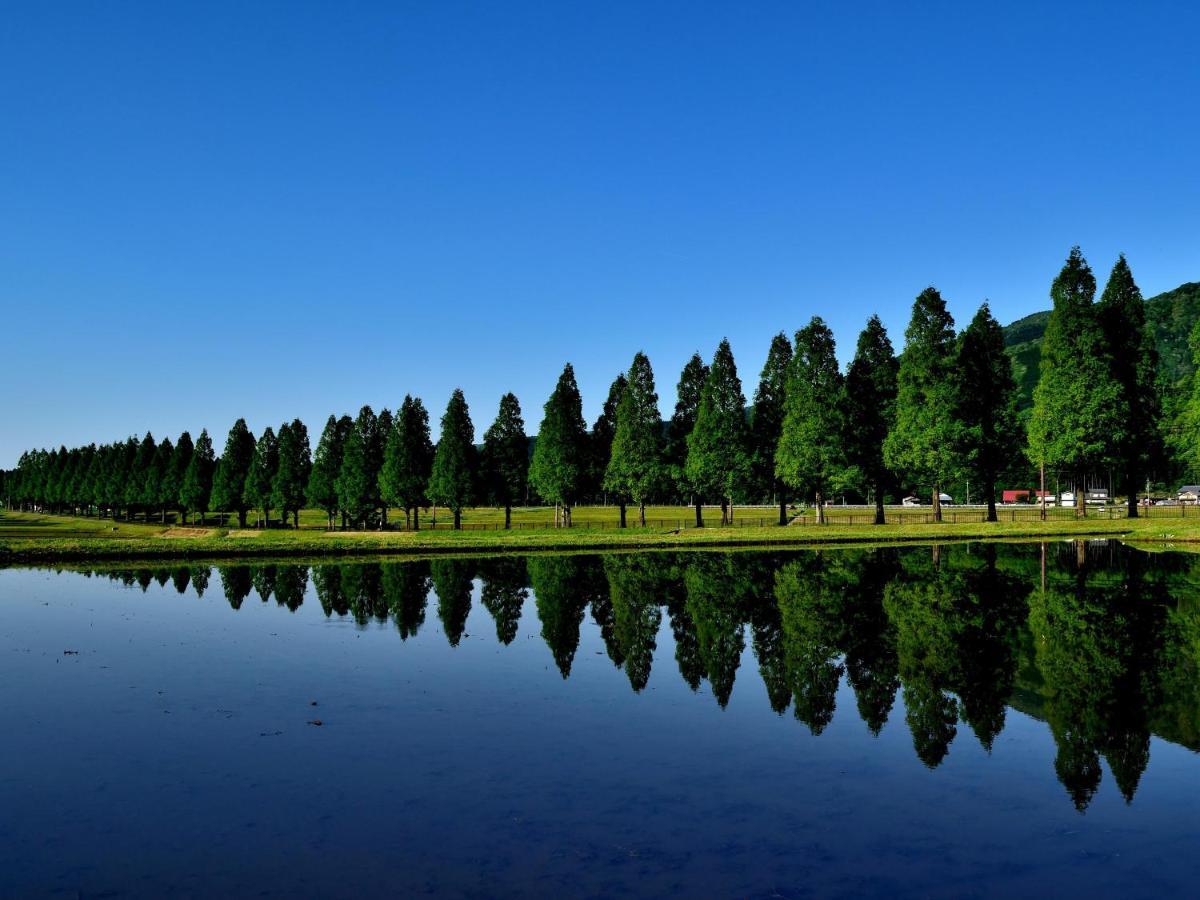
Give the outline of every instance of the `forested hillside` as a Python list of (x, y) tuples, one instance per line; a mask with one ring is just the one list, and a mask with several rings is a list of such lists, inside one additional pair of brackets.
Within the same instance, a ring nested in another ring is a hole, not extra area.
[[(1168, 391), (1165, 405), (1168, 415), (1175, 411), (1178, 398), (1190, 391), (1191, 379), (1195, 369), (1187, 340), (1200, 315), (1200, 282), (1185, 284), (1147, 300), (1147, 320), (1155, 336), (1160, 362), (1160, 374)], [(1014, 372), (1018, 385), (1018, 405), (1023, 417), (1027, 415), (1032, 405), (1032, 394), (1038, 379), (1041, 341), (1050, 313), (1044, 310), (1017, 320), (1004, 328), (1006, 348), (1014, 363)]]

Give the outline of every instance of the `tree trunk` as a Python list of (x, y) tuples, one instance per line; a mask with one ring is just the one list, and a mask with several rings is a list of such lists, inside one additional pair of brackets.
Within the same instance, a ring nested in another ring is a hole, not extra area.
[(1040, 521), (1046, 521), (1046, 503), (1045, 480), (1045, 472), (1044, 461), (1039, 465), (1039, 473), (1040, 485), (1039, 489), (1040, 495)]
[(639, 502), (639, 515), (640, 525), (643, 529), (646, 527), (646, 506), (644, 502)]
[(932, 503), (934, 523), (942, 523), (942, 513), (940, 497), (940, 485), (934, 484), (932, 491)]
[(997, 522), (998, 518), (996, 509), (995, 494), (995, 485), (994, 481), (985, 482), (985, 489), (987, 492), (987, 516), (986, 521), (991, 522)]
[(624, 499), (618, 500), (619, 506), (619, 526), (622, 530), (627, 527), (627, 506)]
[(822, 525), (826, 524), (825, 515), (825, 510), (822, 493), (818, 490), (815, 494), (815, 499), (817, 515), (817, 524)]
[(1080, 490), (1077, 485), (1075, 493), (1075, 499), (1076, 517), (1086, 517), (1087, 513), (1086, 514), (1085, 490)]
[(1128, 496), (1127, 500), (1128, 512), (1128, 518), (1139, 518), (1138, 499), (1138, 475), (1131, 467), (1127, 473)]
[(461, 510), (456, 507), (453, 511), (453, 527), (455, 531), (461, 530)]
[(779, 519), (778, 524), (785, 527), (788, 523), (787, 514), (787, 503), (786, 494), (781, 490), (779, 494)]
[(727, 517), (728, 513), (726, 499), (722, 496), (720, 504), (721, 514), (720, 525), (724, 527), (727, 523)]
[(387, 530), (388, 520), (388, 510), (386, 504), (381, 507), (381, 516), (380, 531)]
[(437, 504), (433, 503), (431, 507), (431, 528), (436, 529), (436, 522)]
[(695, 527), (700, 528), (704, 527), (701, 501), (697, 499), (694, 504), (695, 514)]
[(505, 517), (504, 530), (511, 530), (511, 520), (512, 508), (511, 503), (505, 503)]
[(239, 509), (238, 514), (239, 528), (244, 529), (247, 527), (247, 511), (244, 509)]
[(414, 531), (420, 531), (419, 516), (419, 506), (415, 504), (412, 508), (412, 527)]
[(885, 524), (886, 519), (885, 514), (883, 493), (879, 485), (875, 485), (875, 520), (874, 524), (879, 525)]
[(734, 525), (734, 520), (735, 508), (732, 496), (728, 497), (728, 525)]

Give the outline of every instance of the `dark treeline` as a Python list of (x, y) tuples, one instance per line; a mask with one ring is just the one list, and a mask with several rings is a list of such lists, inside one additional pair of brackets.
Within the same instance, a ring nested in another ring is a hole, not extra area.
[(985, 302), (965, 329), (958, 333), (941, 295), (932, 286), (917, 296), (899, 357), (878, 317), (868, 320), (846, 372), (840, 371), (832, 332), (818, 316), (792, 336), (775, 335), (750, 406), (747, 402), (731, 348), (722, 340), (709, 364), (694, 354), (679, 376), (673, 414), (664, 423), (651, 361), (641, 353), (614, 379), (600, 417), (588, 428), (573, 368), (567, 364), (545, 405), (539, 435), (527, 438), (520, 401), (506, 393), (479, 447), (466, 398), (456, 389), (446, 406), (436, 446), (422, 400), (407, 395), (397, 413), (364, 406), (355, 418), (329, 416), (312, 451), (307, 427), (297, 419), (254, 437), (241, 418), (233, 426), (218, 457), (207, 432), (156, 442), (152, 435), (107, 445), (26, 452), (14, 471), (0, 473), (0, 493), (10, 507), (100, 515), (205, 521), (210, 510), (235, 515), (243, 528), (251, 511), (260, 525), (298, 523), (301, 507), (322, 508), (329, 526), (388, 528), (388, 508), (404, 510), (406, 527), (420, 528), (420, 509), (445, 507), (459, 528), (463, 509), (481, 503), (505, 508), (507, 526), (513, 505), (554, 504), (556, 524), (569, 526), (574, 504), (612, 501), (624, 527), (627, 505), (637, 506), (642, 525), (648, 502), (694, 504), (697, 527), (703, 524), (702, 504), (720, 503), (722, 525), (731, 521), (734, 503), (779, 503), (779, 524), (786, 524), (789, 500), (812, 501), (822, 522), (825, 503), (835, 495), (874, 503), (881, 524), (884, 504), (916, 490), (929, 495), (936, 521), (941, 519), (941, 491), (968, 482), (994, 521), (997, 493), (1004, 482), (1026, 491), (1048, 471), (1074, 485), (1078, 514), (1086, 513), (1084, 487), (1101, 472), (1112, 472), (1135, 517), (1137, 494), (1163, 455), (1155, 344), (1147, 330), (1141, 294), (1121, 256), (1098, 303), (1091, 271), (1076, 247), (1051, 287), (1053, 306), (1042, 347), (1041, 376), (1027, 430), (1016, 414), (1016, 387), (1001, 328)]
[(498, 643), (512, 644), (531, 595), (540, 633), (558, 672), (567, 679), (578, 656), (585, 616), (591, 616), (612, 664), (639, 693), (649, 685), (664, 617), (672, 628), (674, 666), (693, 692), (706, 685), (720, 707), (729, 704), (747, 645), (752, 651), (769, 705), (820, 735), (837, 710), (839, 686), (847, 684), (862, 723), (875, 735), (891, 720), (898, 695), (917, 758), (931, 768), (938, 766), (967, 731), (984, 750), (991, 750), (1011, 706), (1047, 721), (1057, 746), (1055, 769), (1074, 805), (1083, 810), (1098, 789), (1104, 759), (1122, 796), (1131, 801), (1148, 760), (1152, 732), (1195, 749), (1200, 745), (1200, 704), (1195, 673), (1200, 630), (1193, 559), (1153, 557), (1118, 546), (1076, 542), (1045, 545), (951, 547), (796, 554), (643, 554), (516, 557), (314, 565), (296, 564), (219, 566), (170, 566), (105, 572), (127, 584), (222, 595), (237, 610), (253, 595), (294, 611), (313, 594), (326, 616), (349, 616), (362, 627), (390, 622), (404, 641), (435, 620), (450, 646), (461, 643), (476, 596), (492, 618)]

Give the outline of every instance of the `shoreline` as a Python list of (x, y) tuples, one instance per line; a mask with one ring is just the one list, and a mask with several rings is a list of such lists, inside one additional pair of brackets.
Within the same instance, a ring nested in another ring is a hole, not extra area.
[(1108, 538), (1165, 549), (1174, 544), (1200, 543), (1200, 527), (1176, 527), (1174, 522), (1123, 519), (1016, 523), (928, 524), (867, 526), (815, 525), (690, 529), (677, 533), (648, 532), (637, 529), (601, 533), (593, 530), (524, 530), (508, 532), (242, 532), (237, 534), (184, 537), (159, 534), (135, 537), (43, 537), (7, 539), (0, 535), (0, 566), (89, 562), (140, 561), (324, 558), (518, 554), (552, 552), (578, 553), (602, 551), (764, 549), (929, 544), (969, 541), (1021, 541), (1045, 539)]

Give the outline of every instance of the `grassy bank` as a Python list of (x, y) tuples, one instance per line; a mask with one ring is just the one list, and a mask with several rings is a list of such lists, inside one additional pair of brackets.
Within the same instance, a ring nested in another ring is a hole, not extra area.
[(512, 531), (329, 532), (306, 530), (257, 530), (181, 528), (4, 512), (0, 514), (0, 565), (27, 562), (49, 563), (88, 560), (308, 557), (390, 554), (483, 553), (565, 550), (771, 546), (809, 547), (856, 543), (934, 542), (952, 540), (1060, 538), (1112, 536), (1148, 545), (1200, 543), (1200, 517), (1195, 520), (1058, 519), (992, 523), (855, 525), (833, 523), (823, 527), (807, 525), (666, 530), (634, 528), (623, 530), (529, 528)]

